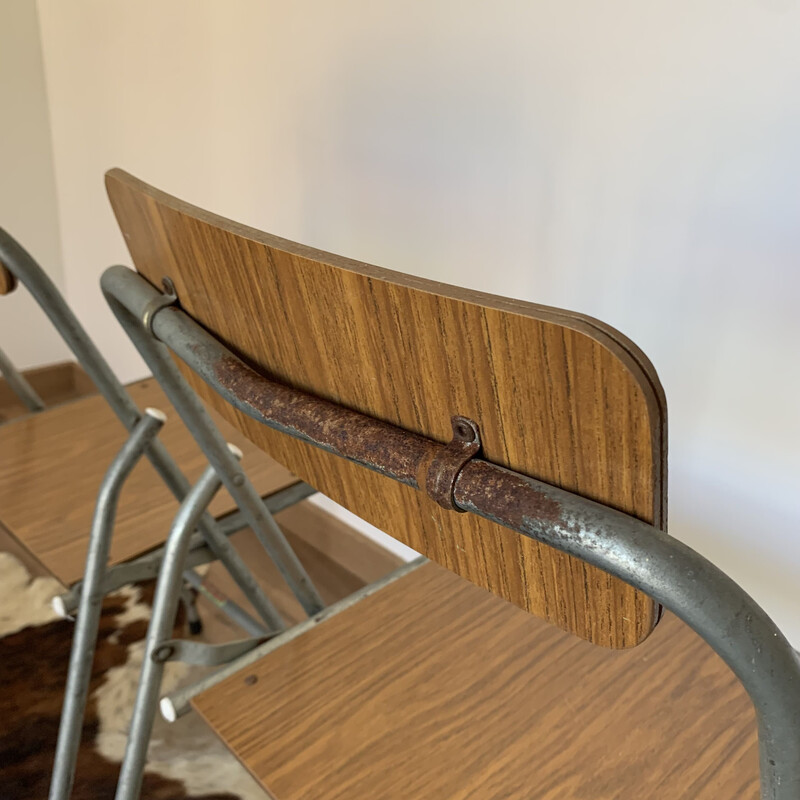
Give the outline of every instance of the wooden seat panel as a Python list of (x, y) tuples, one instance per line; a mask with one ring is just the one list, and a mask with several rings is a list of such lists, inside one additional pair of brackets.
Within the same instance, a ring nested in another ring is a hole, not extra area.
[[(480, 427), (485, 459), (610, 505), (661, 527), (665, 524), (666, 403), (655, 372), (642, 353), (618, 331), (582, 315), (462, 289), (375, 267), (301, 245), (226, 220), (171, 197), (117, 169), (106, 178), (110, 200), (137, 270), (158, 287), (165, 276), (173, 279), (181, 308), (266, 376), (440, 442), (450, 440), (452, 415), (474, 418)], [(648, 636), (659, 615), (653, 600), (590, 565), (485, 520), (443, 509), (425, 494), (263, 426), (230, 407), (193, 374), (186, 373), (199, 393), (248, 437), (294, 473), (348, 509), (441, 564), (521, 607), (597, 644), (618, 648), (636, 645)]]
[(672, 615), (667, 615), (654, 636), (635, 650), (615, 653), (600, 650), (534, 618), (431, 563), (322, 624), (196, 698), (193, 705), (276, 800), (533, 800), (607, 800), (618, 798), (718, 800), (722, 798), (755, 799), (758, 795), (757, 736), (751, 703), (731, 672), (704, 642)]
[[(128, 434), (100, 394), (95, 395), (8, 423), (0, 427), (0, 522), (33, 556), (67, 586), (82, 576), (96, 496), (102, 477)], [(120, 499), (110, 559), (111, 565), (134, 557), (163, 543), (179, 504), (144, 457), (127, 480)], [(151, 405), (166, 412), (169, 418), (159, 437), (191, 482), (197, 479), (208, 462), (154, 380), (148, 379), (126, 387), (140, 409)], [(224, 436), (244, 450), (243, 465), (259, 493), (269, 495), (298, 481), (296, 477), (249, 442), (244, 436), (214, 414)], [(218, 516), (236, 509), (228, 491), (221, 490), (209, 509)]]

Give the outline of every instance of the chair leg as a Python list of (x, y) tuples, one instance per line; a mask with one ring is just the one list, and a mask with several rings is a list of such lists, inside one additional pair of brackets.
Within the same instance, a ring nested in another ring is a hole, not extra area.
[(127, 477), (165, 421), (165, 416), (159, 411), (148, 409), (137, 424), (105, 475), (99, 491), (88, 548), (84, 581), (71, 651), (63, 709), (59, 727), (54, 766), (49, 795), (50, 800), (67, 800), (72, 788), (79, 745), (104, 594), (104, 579), (119, 494)]
[(208, 467), (186, 497), (175, 519), (165, 546), (162, 568), (158, 578), (151, 617), (145, 644), (145, 654), (130, 725), (127, 743), (115, 796), (117, 800), (136, 800), (140, 795), (148, 747), (158, 703), (165, 662), (170, 656), (169, 647), (163, 643), (171, 637), (183, 585), (183, 573), (192, 534), (211, 500), (221, 485), (221, 479), (212, 467)]

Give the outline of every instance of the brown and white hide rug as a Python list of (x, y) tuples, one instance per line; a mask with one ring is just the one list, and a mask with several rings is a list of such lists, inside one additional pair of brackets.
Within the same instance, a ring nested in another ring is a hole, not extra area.
[[(57, 617), (51, 609), (50, 600), (61, 588), (52, 578), (31, 579), (25, 568), (9, 553), (0, 553), (0, 796), (6, 800), (41, 800), (47, 796), (74, 624)], [(113, 797), (140, 668), (153, 583), (128, 587), (105, 599), (72, 800), (106, 800)], [(191, 713), (171, 726), (158, 716), (148, 756), (148, 766), (141, 795), (148, 800), (266, 800), (267, 796), (197, 715)], [(169, 663), (165, 683), (165, 691), (203, 675), (199, 668)]]

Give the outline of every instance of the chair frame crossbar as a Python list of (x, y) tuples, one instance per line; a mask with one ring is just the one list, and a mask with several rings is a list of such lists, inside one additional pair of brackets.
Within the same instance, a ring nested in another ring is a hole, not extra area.
[[(221, 457), (220, 445), (196, 430), (198, 410), (181, 396), (190, 390), (169, 356), (170, 351), (235, 408), (259, 422), (427, 493), (454, 512), (472, 513), (579, 558), (644, 591), (684, 621), (718, 653), (738, 677), (754, 703), (758, 721), (762, 800), (793, 800), (800, 795), (800, 658), (772, 620), (739, 585), (697, 552), (649, 524), (610, 508), (479, 458), (479, 434), (471, 421), (454, 417), (454, 441), (446, 445), (276, 383), (255, 372), (176, 305), (158, 304), (162, 294), (140, 275), (125, 267), (110, 267), (100, 280), (107, 302), (238, 503), (235, 460)], [(204, 689), (236, 669), (235, 662), (203, 684)], [(278, 645), (272, 642), (245, 655), (247, 662)], [(288, 418), (279, 397), (290, 398), (294, 413)], [(336, 426), (318, 425), (319, 418), (336, 419)], [(141, 322), (147, 311), (147, 327)]]

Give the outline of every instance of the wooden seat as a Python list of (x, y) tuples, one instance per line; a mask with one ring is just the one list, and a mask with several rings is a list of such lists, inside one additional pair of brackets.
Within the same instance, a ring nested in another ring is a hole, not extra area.
[(667, 615), (654, 636), (633, 651), (612, 653), (583, 642), (535, 618), (433, 564), (428, 564), (325, 622), (194, 699), (195, 707), (275, 800), (577, 800), (644, 799), (743, 800), (758, 797), (757, 737), (752, 705), (737, 680), (715, 653), (675, 617)]
[[(25, 550), (65, 585), (82, 578), (91, 523), (101, 479), (128, 434), (102, 397), (94, 395), (34, 415), (30, 415), (0, 426), (0, 522)], [(141, 460), (124, 486), (120, 501), (109, 563), (114, 564), (131, 559), (163, 543), (179, 505), (146, 458)], [(191, 482), (196, 479), (208, 463), (155, 381), (148, 378), (127, 388), (139, 408), (153, 406), (166, 412), (169, 420), (159, 436)], [(243, 464), (258, 491), (265, 496), (298, 482), (291, 473), (255, 447), (218, 416), (214, 416), (225, 437), (245, 451)], [(223, 489), (209, 509), (216, 517), (236, 509), (232, 499)]]

